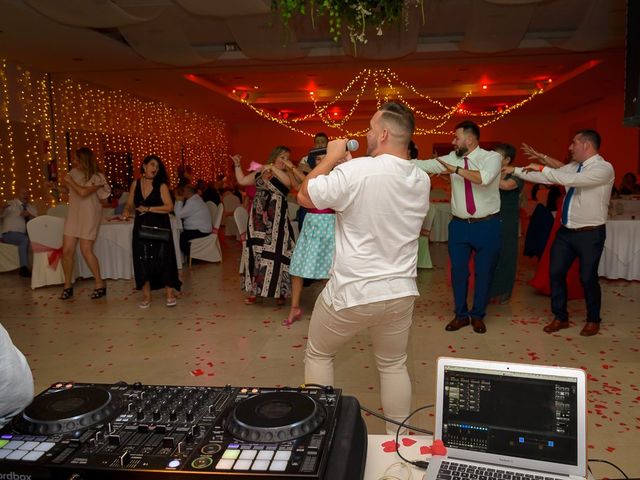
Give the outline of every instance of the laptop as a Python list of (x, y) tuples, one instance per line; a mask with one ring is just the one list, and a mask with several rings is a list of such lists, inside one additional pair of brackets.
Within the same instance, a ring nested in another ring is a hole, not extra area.
[(441, 439), (447, 448), (447, 457), (433, 456), (423, 480), (522, 480), (585, 479), (587, 471), (586, 448), (586, 373), (579, 369), (440, 357), (437, 366), (437, 385), (435, 439)]

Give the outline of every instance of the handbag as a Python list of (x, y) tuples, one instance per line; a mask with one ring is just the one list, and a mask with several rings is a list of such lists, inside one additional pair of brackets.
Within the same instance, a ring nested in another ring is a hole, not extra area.
[(159, 242), (169, 242), (171, 233), (171, 230), (167, 228), (154, 226), (145, 225), (141, 225), (138, 232), (138, 238), (141, 240)]

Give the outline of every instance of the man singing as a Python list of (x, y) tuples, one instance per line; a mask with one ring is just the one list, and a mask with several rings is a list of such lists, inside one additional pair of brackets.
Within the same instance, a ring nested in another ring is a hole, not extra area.
[[(411, 385), (406, 366), (407, 348), (415, 297), (419, 294), (415, 283), (418, 243), (421, 226), (429, 206), (430, 180), (407, 159), (407, 150), (414, 128), (414, 114), (403, 105), (391, 102), (384, 105), (373, 115), (367, 135), (367, 156), (340, 163), (351, 157), (346, 150), (346, 139), (329, 141), (326, 158), (308, 174), (298, 194), (298, 202), (306, 208), (331, 209), (336, 213), (336, 240), (334, 261), (328, 282), (315, 304), (310, 324), (305, 359), (305, 382), (327, 385), (334, 385), (333, 359), (341, 347), (362, 329), (368, 329), (371, 336), (381, 387), (381, 401), (385, 414), (394, 421), (401, 421), (410, 413)], [(394, 433), (395, 427), (388, 422), (387, 433)]]

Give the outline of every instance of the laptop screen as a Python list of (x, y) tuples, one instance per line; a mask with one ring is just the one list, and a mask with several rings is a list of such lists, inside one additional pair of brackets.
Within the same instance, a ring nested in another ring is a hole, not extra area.
[(578, 387), (576, 378), (536, 373), (515, 372), (446, 365), (444, 369), (444, 386), (442, 410), (442, 439), (446, 446), (458, 449), (570, 465), (578, 465)]

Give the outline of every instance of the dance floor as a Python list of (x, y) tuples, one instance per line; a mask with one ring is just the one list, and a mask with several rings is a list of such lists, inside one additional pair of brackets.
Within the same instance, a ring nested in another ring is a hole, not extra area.
[[(93, 280), (79, 281), (73, 301), (58, 301), (61, 286), (30, 290), (29, 281), (13, 273), (0, 274), (1, 321), (32, 366), (37, 391), (58, 380), (113, 383), (120, 380), (153, 384), (266, 386), (297, 385), (303, 382), (303, 357), (310, 312), (321, 285), (316, 284), (303, 291), (304, 319), (287, 328), (280, 325), (289, 307), (277, 307), (272, 299), (252, 306), (244, 306), (238, 273), (240, 246), (231, 236), (224, 240), (222, 264), (198, 264), (184, 271), (184, 290), (175, 308), (165, 307), (162, 292), (156, 292), (150, 309), (139, 310), (140, 294), (134, 290), (132, 280), (109, 281), (107, 298), (95, 301), (87, 297), (93, 288)], [(450, 333), (443, 328), (452, 317), (452, 300), (445, 269), (447, 264), (446, 244), (430, 244), (435, 269), (419, 271), (418, 279), (421, 296), (417, 301), (409, 350), (409, 368), (413, 386), (413, 403), (415, 407), (434, 403), (435, 359), (440, 355), (580, 367), (588, 371), (588, 435), (589, 457), (614, 461), (632, 477), (640, 477), (640, 343), (639, 282), (603, 281), (603, 325), (599, 335), (588, 338), (578, 336), (585, 314), (583, 301), (571, 301), (572, 328), (548, 336), (541, 328), (550, 318), (548, 298), (537, 295), (525, 282), (531, 277), (536, 262), (522, 257), (514, 297), (508, 305), (490, 305), (486, 321), (488, 333), (478, 336), (469, 328)], [(379, 409), (379, 384), (367, 333), (355, 337), (340, 353), (336, 362), (336, 385), (371, 409)], [(596, 477), (620, 478), (620, 474), (605, 464), (591, 464)], [(433, 414), (420, 412), (412, 423), (432, 429)], [(369, 433), (383, 433), (382, 421), (366, 416)]]

